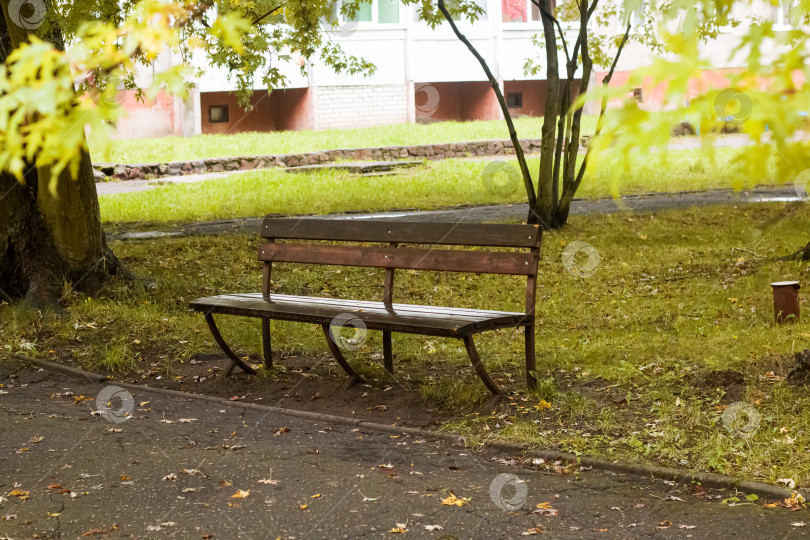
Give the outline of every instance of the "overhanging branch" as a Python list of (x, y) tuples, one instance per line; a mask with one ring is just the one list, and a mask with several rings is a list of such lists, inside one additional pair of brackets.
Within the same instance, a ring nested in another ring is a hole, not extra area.
[(484, 59), (470, 42), (459, 30), (446, 8), (444, 0), (438, 0), (438, 6), (444, 17), (451, 27), (456, 36), (468, 49), (480, 64), (486, 75), (495, 93), (508, 127), (510, 138), (513, 144), (516, 155), (523, 179), (530, 207), (534, 207), (536, 200), (536, 195), (530, 173), (509, 111), (497, 80), (492, 73)]

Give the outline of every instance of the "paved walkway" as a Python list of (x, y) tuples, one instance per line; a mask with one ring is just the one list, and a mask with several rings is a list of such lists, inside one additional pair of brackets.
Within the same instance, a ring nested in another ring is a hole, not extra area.
[[(590, 214), (604, 214), (625, 211), (643, 211), (652, 212), (669, 209), (722, 204), (746, 204), (768, 202), (786, 202), (803, 200), (796, 192), (793, 185), (774, 187), (763, 187), (747, 191), (717, 190), (697, 192), (668, 193), (627, 196), (621, 198), (577, 199), (572, 203), (571, 215)], [(525, 219), (528, 214), (528, 206), (524, 204), (469, 207), (434, 211), (400, 211), (345, 214), (335, 214), (321, 217), (344, 220), (377, 219), (401, 219), (417, 221), (462, 222), (491, 222), (512, 218)], [(239, 232), (259, 233), (262, 218), (236, 218), (232, 219), (188, 224), (160, 226), (153, 231), (123, 232), (108, 234), (112, 239), (138, 239), (195, 234), (217, 234)], [(127, 224), (117, 224), (116, 228), (127, 229)]]
[(0, 361), (0, 421), (4, 427), (0, 447), (0, 535), (4, 538), (379, 538), (399, 535), (421, 538), (515, 538), (534, 533), (554, 539), (603, 538), (802, 538), (810, 528), (794, 525), (808, 520), (807, 512), (764, 507), (761, 502), (730, 507), (720, 501), (732, 494), (634, 477), (588, 471), (554, 471), (554, 464), (522, 464), (519, 458), (479, 453), (445, 443), (360, 430), (346, 425), (324, 425), (279, 415), (166, 396), (145, 390), (104, 397), (110, 386), (23, 367), (11, 361)]

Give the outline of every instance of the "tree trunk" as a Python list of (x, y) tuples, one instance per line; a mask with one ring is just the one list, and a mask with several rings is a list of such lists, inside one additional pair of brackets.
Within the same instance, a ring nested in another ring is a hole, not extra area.
[[(25, 296), (36, 306), (54, 305), (58, 300), (66, 283), (72, 288), (88, 292), (97, 291), (108, 276), (123, 272), (127, 277), (131, 276), (108, 248), (101, 225), (99, 208), (92, 166), (88, 152), (82, 152), (78, 177), (74, 179), (66, 170), (59, 178), (55, 195), (48, 190), (50, 174), (47, 168), (29, 164), (22, 183), (8, 173), (0, 173), (0, 298), (8, 301)], [(27, 39), (27, 32), (14, 24), (9, 17), (8, 0), (0, 0), (3, 16), (0, 20), (0, 34), (3, 44), (0, 48), (0, 61), (5, 63), (8, 53)], [(60, 32), (55, 31), (45, 38), (64, 51), (64, 44)]]

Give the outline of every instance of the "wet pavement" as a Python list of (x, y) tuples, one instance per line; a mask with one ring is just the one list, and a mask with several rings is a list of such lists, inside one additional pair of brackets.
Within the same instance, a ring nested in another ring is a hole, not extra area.
[(763, 506), (763, 502), (730, 506), (720, 500), (743, 495), (625, 475), (565, 469), (561, 466), (484, 452), (417, 437), (381, 433), (342, 424), (322, 424), (278, 414), (156, 393), (147, 389), (131, 391), (54, 372), (23, 367), (18, 361), (0, 360), (0, 538), (375, 538), (400, 536), (422, 538), (513, 538), (537, 534), (549, 538), (808, 538), (807, 511)]

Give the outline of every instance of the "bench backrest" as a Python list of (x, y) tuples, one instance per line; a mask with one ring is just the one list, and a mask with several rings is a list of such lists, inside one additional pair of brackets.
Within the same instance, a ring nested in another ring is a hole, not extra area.
[[(538, 226), (529, 225), (409, 222), (397, 220), (346, 220), (303, 218), (266, 218), (263, 223), (261, 236), (268, 240), (259, 246), (259, 260), (264, 262), (263, 294), (269, 297), (272, 262), (301, 263), (386, 268), (384, 302), (388, 305), (392, 304), (394, 269), (425, 270), (520, 275), (527, 275), (527, 314), (533, 314), (534, 308), (539, 251), (542, 233)], [(420, 247), (402, 247), (401, 244), (514, 248), (523, 250), (506, 252), (436, 249)], [(360, 245), (330, 245), (286, 242), (277, 244), (274, 240), (297, 240), (387, 244), (374, 246)]]

